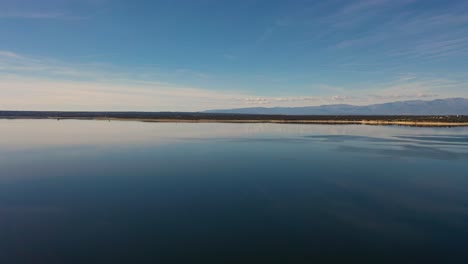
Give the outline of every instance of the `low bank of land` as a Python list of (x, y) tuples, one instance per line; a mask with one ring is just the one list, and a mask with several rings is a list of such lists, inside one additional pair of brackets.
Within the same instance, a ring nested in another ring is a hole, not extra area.
[(468, 116), (459, 115), (441, 116), (407, 116), (403, 115), (399, 116), (379, 116), (375, 115), (369, 116), (337, 115), (303, 115), (299, 116), (287, 115), (262, 115), (238, 114), (189, 113), (167, 112), (64, 112), (42, 111), (0, 111), (0, 118), (7, 119), (81, 119), (114, 120), (139, 121), (148, 122), (205, 122), (240, 123), (268, 123), (313, 124), (353, 124), (376, 125), (394, 125), (417, 126), (468, 126)]

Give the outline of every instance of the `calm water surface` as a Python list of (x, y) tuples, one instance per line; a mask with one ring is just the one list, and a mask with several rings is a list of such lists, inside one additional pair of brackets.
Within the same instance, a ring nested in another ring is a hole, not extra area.
[(428, 263), (467, 263), (468, 257), (468, 128), (417, 128), (389, 126), (331, 125), (224, 124), (145, 123), (131, 122), (27, 120), (0, 120), (0, 263), (314, 263)]

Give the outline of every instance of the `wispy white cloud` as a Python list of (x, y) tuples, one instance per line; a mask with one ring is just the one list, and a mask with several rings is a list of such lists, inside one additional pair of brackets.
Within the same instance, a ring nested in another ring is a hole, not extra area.
[(0, 18), (11, 18), (30, 19), (49, 19), (64, 18), (68, 17), (63, 14), (59, 13), (52, 13), (32, 12), (23, 12), (1, 13), (0, 11)]
[[(397, 14), (382, 22), (376, 23), (371, 23), (371, 27), (366, 29), (354, 38), (342, 39), (331, 46), (340, 49), (360, 49), (364, 48), (373, 49), (383, 49), (388, 58), (396, 57), (400, 60), (431, 60), (435, 59), (468, 55), (468, 40), (465, 35), (468, 28), (468, 17), (463, 7), (456, 5), (441, 10), (437, 9), (403, 10)], [(363, 1), (368, 3), (362, 7), (372, 8), (372, 13), (382, 13), (385, 17), (389, 10), (388, 1)], [(329, 23), (338, 23), (341, 19), (346, 20), (349, 25), (349, 20), (347, 16), (338, 18), (337, 21)], [(351, 9), (355, 11), (349, 15), (355, 17), (360, 10)], [(407, 4), (412, 2), (400, 1), (400, 4)], [(390, 6), (395, 7), (392, 0)], [(370, 16), (363, 16), (369, 19), (373, 18)]]
[(374, 95), (369, 95), (370, 98), (380, 100), (389, 100), (389, 99), (397, 101), (401, 100), (418, 99), (438, 98), (439, 96), (440, 95), (428, 93), (430, 94), (421, 93), (413, 94), (407, 93), (405, 94), (400, 94), (382, 95), (378, 95), (372, 94)]
[(341, 7), (336, 10), (332, 10), (329, 12), (324, 14), (317, 19), (316, 23), (320, 23), (326, 25), (331, 34), (335, 31), (341, 31), (347, 29), (354, 28), (372, 20), (391, 11), (401, 9), (415, 1), (409, 0), (354, 0), (352, 1), (342, 1)]
[(87, 17), (72, 14), (64, 12), (54, 12), (32, 11), (20, 11), (10, 12), (0, 11), (0, 19), (18, 19), (41, 20), (48, 20), (52, 19), (59, 20), (81, 20), (86, 18)]
[[(468, 58), (468, 43), (465, 36), (468, 29), (468, 17), (464, 11), (468, 7), (466, 3), (455, 2), (446, 4), (439, 8), (430, 6), (419, 7), (424, 4), (423, 0), (352, 0), (348, 1), (328, 1), (319, 5), (312, 5), (308, 10), (296, 10), (294, 14), (289, 14), (288, 25), (295, 34), (290, 36), (291, 42), (289, 48), (306, 50), (310, 53), (327, 54), (329, 59), (325, 62), (329, 67), (342, 71), (352, 72), (379, 71), (393, 71), (397, 68), (423, 63), (435, 65), (442, 60), (448, 61), (452, 59)], [(350, 60), (345, 59), (346, 54), (355, 54), (354, 58)], [(377, 63), (378, 67), (369, 65)], [(340, 66), (347, 63), (346, 67)], [(352, 65), (361, 65), (354, 67)]]
[(267, 97), (269, 96), (245, 98), (245, 101), (250, 105), (273, 106), (281, 105), (282, 106), (302, 106), (332, 104), (340, 103), (362, 105), (408, 100), (430, 100), (439, 98), (462, 97), (468, 97), (468, 82), (466, 81), (444, 79), (431, 76), (419, 76), (416, 74), (410, 73), (397, 76), (391, 81), (387, 83), (372, 83), (353, 91), (337, 88), (330, 89), (329, 93), (340, 93), (334, 95), (283, 97)]
[(336, 95), (331, 97), (331, 100), (336, 101), (348, 101), (361, 100), (362, 98), (354, 96), (346, 95)]
[[(196, 111), (209, 109), (247, 107), (256, 105), (269, 107), (278, 106), (305, 106), (342, 103), (358, 105), (409, 99), (428, 99), (446, 97), (468, 96), (468, 83), (429, 76), (420, 77), (416, 74), (405, 74), (396, 76), (394, 81), (387, 83), (373, 83), (354, 91), (348, 89), (322, 84), (310, 85), (310, 93), (294, 96), (266, 96), (240, 90), (216, 90), (165, 82), (151, 75), (147, 78), (140, 78), (144, 73), (134, 74), (107, 64), (72, 65), (49, 59), (33, 58), (10, 51), (0, 51), (0, 109), (33, 110), (106, 110), (163, 111)], [(193, 74), (191, 70), (184, 69), (176, 74)]]
[(406, 74), (401, 74), (398, 78), (397, 80), (400, 82), (410, 81), (416, 79), (417, 79), (418, 76), (416, 74), (412, 73), (404, 73)]
[(0, 50), (0, 57), (4, 57), (11, 58), (19, 59), (23, 58), (22, 56), (16, 53), (9, 51), (4, 51)]
[[(155, 111), (172, 110), (185, 111), (204, 110), (203, 106), (211, 105), (219, 107), (237, 103), (236, 98), (249, 96), (239, 92), (219, 91), (162, 82), (152, 79), (142, 79), (137, 77), (140, 73), (134, 74), (110, 65), (93, 64), (75, 65), (54, 60), (41, 58), (32, 58), (8, 51), (1, 51), (0, 56), (0, 90), (3, 94), (0, 98), (0, 109), (83, 110), (136, 110)], [(192, 75), (199, 74), (186, 69), (176, 71), (177, 75), (188, 74)]]
[(246, 103), (248, 104), (257, 105), (280, 105), (291, 104), (295, 105), (300, 104), (304, 104), (308, 105), (312, 103), (313, 104), (323, 100), (324, 99), (320, 97), (308, 96), (296, 96), (274, 97), (266, 97), (262, 96), (264, 97), (251, 97), (240, 99), (242, 100)]
[[(424, 99), (444, 98), (457, 97), (468, 97), (468, 83), (464, 81), (458, 81), (436, 78), (419, 78), (415, 75), (408, 75), (408, 76), (398, 78), (388, 84), (384, 84), (371, 88), (364, 89), (359, 93), (366, 94), (368, 99), (380, 102), (397, 101), (401, 100)], [(459, 93), (463, 90), (466, 90), (466, 92)]]
[(224, 58), (228, 59), (226, 60), (230, 60), (232, 61), (237, 60), (238, 57), (232, 54), (224, 54)]
[(123, 83), (75, 81), (38, 79), (13, 76), (0, 78), (0, 89), (2, 93), (0, 100), (0, 109), (32, 110), (128, 110), (151, 111), (191, 111), (202, 110), (207, 106), (222, 107), (231, 105), (243, 94), (238, 93), (220, 92), (197, 88), (156, 84)]
[(361, 0), (359, 1), (349, 1), (349, 4), (345, 5), (335, 16), (338, 15), (342, 16), (346, 14), (354, 14), (358, 13), (372, 9), (381, 8), (382, 6), (386, 6), (391, 3), (396, 4), (401, 4), (401, 1), (381, 0)]
[(418, 44), (412, 45), (411, 47), (403, 48), (399, 50), (392, 53), (392, 57), (393, 56), (407, 60), (415, 60), (420, 61), (424, 59), (429, 60), (427, 59), (434, 60), (440, 58), (467, 56), (468, 54), (468, 38), (464, 37), (455, 37), (455, 38), (439, 40), (425, 41)]
[(86, 0), (76, 1), (62, 0), (64, 1), (49, 1), (45, 0), (41, 1), (17, 0), (2, 0), (0, 3), (0, 19), (13, 19), (36, 20), (73, 20), (84, 18), (75, 11), (86, 9), (90, 11), (102, 4), (95, 1)]

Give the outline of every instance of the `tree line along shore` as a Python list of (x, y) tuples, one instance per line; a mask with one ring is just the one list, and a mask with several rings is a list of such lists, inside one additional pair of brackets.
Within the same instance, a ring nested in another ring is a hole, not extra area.
[(385, 124), (408, 125), (438, 125), (452, 125), (460, 126), (464, 125), (468, 126), (468, 116), (462, 115), (447, 115), (439, 116), (435, 115), (427, 116), (401, 115), (330, 115), (268, 115), (246, 114), (229, 114), (207, 113), (183, 112), (69, 112), (47, 111), (0, 111), (0, 118), (7, 119), (96, 119), (119, 120), (133, 120), (153, 122), (212, 122), (253, 123), (294, 123), (337, 124)]

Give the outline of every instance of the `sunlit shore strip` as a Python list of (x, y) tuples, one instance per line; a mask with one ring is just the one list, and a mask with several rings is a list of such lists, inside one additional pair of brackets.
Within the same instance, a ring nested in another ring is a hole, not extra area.
[(286, 124), (352, 124), (375, 125), (394, 125), (417, 126), (468, 126), (468, 122), (434, 122), (420, 121), (422, 122), (414, 121), (401, 121), (367, 120), (300, 120), (221, 120), (223, 119), (218, 120), (206, 119), (192, 120), (180, 119), (182, 120), (174, 119), (117, 119), (109, 119), (112, 120), (132, 120), (146, 122), (169, 122), (192, 123), (263, 123)]
[(0, 119), (36, 119), (71, 120), (89, 120), (112, 121), (128, 121), (172, 123), (261, 123), (284, 124), (334, 124), (374, 125), (390, 125), (413, 126), (436, 127), (457, 127), (468, 126), (468, 122), (453, 122), (409, 121), (402, 121), (394, 120), (396, 121), (382, 120), (308, 120), (291, 120), (269, 119), (260, 120), (250, 119), (243, 120), (241, 119), (178, 119), (168, 119), (136, 118), (112, 118), (98, 117), (94, 118), (80, 117), (46, 117), (42, 118), (32, 117), (0, 117)]

